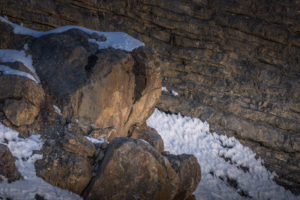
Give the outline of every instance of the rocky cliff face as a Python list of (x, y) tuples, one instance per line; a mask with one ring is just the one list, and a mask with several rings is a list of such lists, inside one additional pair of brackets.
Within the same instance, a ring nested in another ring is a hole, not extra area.
[(209, 122), (212, 130), (234, 136), (252, 148), (257, 154), (263, 158), (267, 167), (278, 174), (278, 182), (296, 192), (300, 193), (300, 134), (300, 35), (299, 0), (262, 1), (258, 0), (223, 1), (219, 0), (196, 0), (182, 1), (158, 0), (124, 1), (120, 0), (106, 1), (48, 1), (42, 4), (38, 1), (26, 1), (6, 0), (0, 2), (0, 14), (8, 16), (13, 21), (21, 22), (26, 26), (44, 30), (68, 24), (76, 24), (100, 30), (115, 30), (127, 32), (155, 48), (161, 55), (163, 75), (163, 85), (168, 89), (163, 94), (158, 106), (162, 110), (200, 118)]

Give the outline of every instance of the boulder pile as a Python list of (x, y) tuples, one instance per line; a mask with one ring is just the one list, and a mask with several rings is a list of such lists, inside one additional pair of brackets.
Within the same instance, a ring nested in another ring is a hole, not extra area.
[[(81, 29), (77, 28), (37, 36), (33, 34), (14, 34), (14, 26), (2, 21), (0, 25), (1, 29), (0, 39), (1, 43), (0, 56), (0, 122), (5, 125), (20, 132), (20, 137), (27, 137), (33, 134), (41, 134), (44, 144), (39, 153), (43, 154), (42, 159), (38, 159), (35, 163), (36, 174), (47, 182), (58, 187), (69, 190), (80, 195), (85, 199), (167, 199), (184, 199), (193, 198), (193, 193), (201, 179), (201, 172), (200, 167), (195, 157), (191, 155), (171, 155), (164, 151), (164, 146), (162, 138), (156, 131), (145, 124), (146, 119), (152, 114), (161, 94), (161, 86), (160, 63), (156, 53), (152, 49), (141, 46), (130, 51), (118, 48), (104, 48), (100, 45), (108, 39), (103, 36), (99, 36), (96, 32), (92, 34)], [(0, 174), (10, 181), (16, 180), (21, 176), (14, 165), (15, 160), (6, 145), (0, 145)]]

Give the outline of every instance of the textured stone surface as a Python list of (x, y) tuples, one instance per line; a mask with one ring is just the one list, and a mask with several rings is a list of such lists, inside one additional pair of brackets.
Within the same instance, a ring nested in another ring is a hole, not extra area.
[(48, 138), (42, 148), (41, 153), (43, 154), (43, 158), (35, 162), (36, 174), (47, 182), (51, 184), (62, 188), (67, 189), (75, 193), (79, 194), (83, 191), (90, 181), (92, 176), (92, 169), (91, 158), (96, 151), (94, 145), (81, 135), (77, 133), (70, 133), (62, 132), (56, 136), (56, 133), (59, 133), (57, 129), (56, 132), (50, 133), (48, 134)]
[(27, 101), (36, 106), (40, 106), (43, 102), (45, 98), (45, 94), (42, 87), (33, 81), (27, 78), (21, 76), (7, 75), (0, 75), (0, 98), (1, 100), (8, 99), (19, 99), (23, 98)]
[[(9, 183), (10, 182), (15, 181), (19, 179), (20, 178), (20, 174), (17, 169), (15, 165), (15, 162), (16, 160), (11, 153), (9, 149), (6, 145), (2, 144), (0, 144), (0, 175), (5, 177)], [(0, 182), (3, 181), (2, 177), (0, 177)]]
[(91, 182), (86, 190), (84, 195), (85, 199), (151, 199), (155, 200), (166, 199), (173, 199), (179, 185), (179, 178), (175, 171), (172, 168), (167, 158), (164, 157), (159, 153), (150, 145), (138, 140), (123, 138), (115, 138), (109, 145), (105, 156), (95, 177)]
[(34, 62), (37, 72), (50, 95), (61, 109), (64, 116), (74, 119), (78, 119), (94, 124), (99, 128), (115, 127), (116, 131), (112, 133), (109, 137), (109, 140), (117, 136), (127, 136), (129, 129), (133, 126), (142, 124), (152, 113), (161, 93), (161, 81), (159, 64), (156, 60), (155, 54), (152, 50), (142, 47), (130, 52), (114, 49), (108, 49), (98, 50), (98, 46), (88, 41), (91, 36), (79, 30), (74, 29), (63, 33), (47, 35), (34, 40), (30, 46)]
[(186, 200), (190, 198), (191, 198), (192, 194), (197, 187), (201, 179), (201, 170), (197, 160), (193, 155), (184, 154), (180, 155), (162, 154), (166, 157), (167, 157), (172, 166), (173, 169), (175, 170), (179, 177), (179, 181), (180, 183), (177, 192), (176, 197), (175, 195), (174, 200)]
[(299, 0), (280, 0), (276, 1), (256, 0), (225, 1), (221, 0), (196, 0), (182, 1), (158, 0), (124, 1), (120, 0), (108, 1), (48, 1), (42, 4), (38, 1), (28, 1), (6, 0), (0, 2), (0, 14), (8, 16), (11, 20), (24, 23), (24, 25), (42, 30), (69, 24), (75, 24), (101, 30), (123, 31), (127, 32), (155, 48), (162, 57), (163, 85), (170, 91), (175, 90), (180, 95), (174, 96), (169, 92), (164, 92), (158, 106), (162, 110), (200, 118), (209, 122), (211, 130), (236, 136), (263, 158), (267, 167), (279, 175), (278, 182), (299, 193), (300, 183), (299, 148), (300, 114), (300, 47)]
[(162, 137), (158, 134), (156, 130), (150, 127), (149, 127), (145, 124), (142, 125), (142, 126), (135, 128), (130, 137), (136, 139), (141, 139), (147, 142), (152, 146), (159, 152), (163, 152), (164, 150), (164, 143)]
[(17, 126), (28, 125), (32, 124), (37, 116), (39, 112), (39, 108), (30, 103), (26, 102), (24, 99), (18, 100), (10, 99), (6, 99), (5, 102), (3, 109), (3, 111), (5, 114), (8, 120)]

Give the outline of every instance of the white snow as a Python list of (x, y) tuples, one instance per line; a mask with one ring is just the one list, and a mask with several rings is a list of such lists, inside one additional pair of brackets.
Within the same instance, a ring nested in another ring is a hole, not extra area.
[(107, 141), (103, 138), (100, 138), (96, 139), (91, 137), (85, 136), (85, 138), (86, 138), (91, 142), (97, 144), (103, 143)]
[(169, 91), (166, 87), (163, 86), (161, 89), (163, 92), (169, 92), (174, 96), (178, 96), (179, 95), (178, 92), (177, 92), (174, 90)]
[(91, 39), (88, 41), (98, 44), (100, 50), (101, 49), (112, 47), (111, 48), (119, 49), (127, 51), (131, 51), (141, 46), (144, 46), (144, 43), (136, 39), (125, 33), (121, 32), (101, 32), (89, 29), (84, 27), (72, 25), (64, 26), (49, 31), (43, 32), (34, 30), (15, 24), (11, 22), (7, 19), (3, 17), (0, 17), (0, 21), (1, 21), (10, 25), (13, 29), (15, 34), (28, 35), (34, 37), (39, 37), (50, 34), (55, 33), (60, 33), (65, 32), (71, 29), (78, 29), (90, 34), (96, 33), (100, 36), (104, 35), (105, 36), (107, 40), (102, 42), (96, 41), (95, 39)]
[(166, 87), (162, 87), (162, 91), (164, 92), (168, 92), (167, 88)]
[[(175, 154), (179, 154), (186, 153), (195, 155), (201, 167), (202, 179), (195, 193), (197, 200), (230, 199), (250, 199), (245, 197), (240, 196), (237, 192), (245, 191), (253, 199), (291, 200), (296, 199), (300, 199), (300, 197), (294, 195), (289, 191), (278, 185), (272, 180), (275, 174), (268, 171), (262, 164), (261, 159), (255, 159), (255, 153), (248, 148), (240, 144), (238, 140), (233, 137), (229, 137), (209, 132), (209, 125), (196, 118), (184, 117), (180, 115), (171, 115), (155, 110), (151, 117), (147, 120), (147, 124), (151, 127), (155, 128), (163, 138), (165, 145), (165, 150)], [(238, 184), (237, 188), (231, 187), (224, 181), (217, 177), (220, 177), (226, 180), (226, 176), (236, 180)], [(231, 163), (220, 157), (230, 158), (233, 162)], [(241, 167), (248, 168), (245, 172)]]
[(173, 96), (178, 96), (179, 95), (176, 91), (172, 90), (171, 92)]
[(30, 74), (22, 71), (16, 70), (4, 65), (0, 65), (0, 71), (5, 75), (13, 75), (22, 76), (30, 79), (36, 82), (37, 84), (37, 80)]
[(55, 105), (53, 105), (54, 110), (57, 114), (62, 115), (62, 113), (59, 107)]
[(47, 183), (42, 179), (36, 176), (35, 168), (34, 167), (34, 163), (37, 159), (41, 159), (42, 155), (33, 153), (33, 150), (40, 150), (43, 144), (41, 140), (39, 135), (33, 135), (27, 139), (19, 138), (17, 132), (7, 127), (0, 123), (0, 143), (7, 145), (12, 153), (16, 158), (16, 167), (23, 177), (19, 180), (11, 183), (4, 181), (0, 182), (0, 197), (5, 198), (28, 200), (34, 200), (37, 193), (47, 199), (67, 200), (71, 200), (82, 199), (78, 195), (51, 185)]
[(25, 51), (21, 50), (5, 49), (0, 49), (0, 60), (3, 62), (20, 62), (24, 64), (24, 66), (28, 68), (35, 76), (35, 80), (39, 83), (40, 81), (32, 64), (32, 56), (30, 55), (26, 55)]

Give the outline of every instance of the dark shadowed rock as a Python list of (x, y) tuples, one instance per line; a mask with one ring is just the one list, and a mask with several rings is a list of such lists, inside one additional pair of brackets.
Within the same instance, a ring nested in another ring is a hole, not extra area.
[(150, 199), (154, 200), (165, 199), (173, 199), (178, 188), (179, 178), (178, 176), (167, 159), (159, 153), (150, 145), (138, 140), (126, 138), (115, 138), (109, 145), (103, 161), (95, 177), (89, 185), (84, 194), (85, 199)]
[(158, 152), (163, 152), (164, 150), (164, 144), (162, 138), (157, 132), (156, 130), (150, 127), (149, 127), (145, 124), (144, 124), (140, 127), (135, 128), (130, 137), (136, 139), (140, 139), (144, 140), (154, 147)]
[[(0, 175), (4, 176), (7, 180), (9, 182), (15, 181), (19, 179), (20, 178), (20, 174), (17, 169), (15, 165), (15, 162), (16, 160), (12, 155), (9, 149), (6, 145), (2, 144), (0, 144)], [(0, 182), (4, 180), (1, 177), (0, 176)]]
[(200, 166), (197, 160), (193, 155), (189, 155), (185, 154), (180, 155), (162, 154), (167, 157), (172, 166), (173, 169), (175, 170), (179, 177), (180, 182), (179, 185), (176, 196), (175, 196), (174, 200), (187, 200), (191, 198), (192, 198), (192, 194), (197, 187), (201, 179), (201, 171)]
[(95, 151), (94, 145), (82, 136), (75, 133), (64, 133), (57, 135), (54, 133), (52, 137), (47, 139), (41, 151), (43, 154), (43, 158), (35, 162), (36, 174), (47, 182), (51, 184), (62, 188), (67, 189), (75, 193), (80, 194), (88, 184), (90, 182), (92, 175), (92, 166), (90, 158), (94, 155)]

